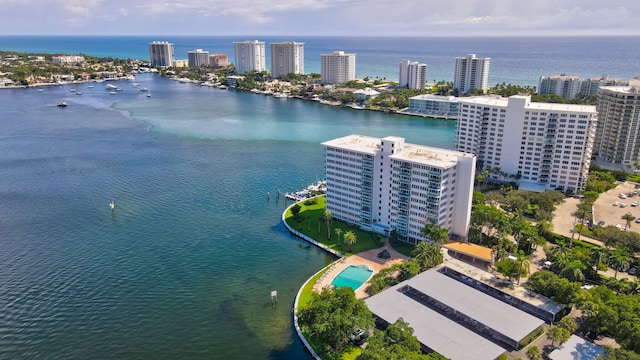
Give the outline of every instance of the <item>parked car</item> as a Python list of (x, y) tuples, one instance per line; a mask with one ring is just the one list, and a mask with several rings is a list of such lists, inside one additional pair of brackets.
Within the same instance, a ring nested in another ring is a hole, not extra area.
[(616, 206), (620, 205), (619, 204), (619, 203), (620, 202), (616, 201), (611, 205)]
[(636, 223), (640, 223), (640, 217), (635, 220)]
[(632, 208), (633, 207), (637, 207), (639, 205), (638, 201), (635, 201), (631, 203)]
[(621, 193), (617, 196), (622, 199), (626, 199), (627, 196), (623, 193)]
[(361, 345), (365, 342), (369, 335), (366, 331), (365, 333), (362, 329), (357, 328), (353, 333), (348, 336), (350, 340), (351, 341), (357, 345)]
[(597, 225), (599, 226), (603, 226), (605, 225), (605, 221), (602, 220), (598, 222)]
[(636, 275), (636, 274), (638, 270), (636, 267), (632, 267), (628, 270), (628, 274), (632, 275)]
[(622, 204), (621, 202), (619, 206), (622, 208), (624, 208), (628, 205), (626, 203), (622, 202)]

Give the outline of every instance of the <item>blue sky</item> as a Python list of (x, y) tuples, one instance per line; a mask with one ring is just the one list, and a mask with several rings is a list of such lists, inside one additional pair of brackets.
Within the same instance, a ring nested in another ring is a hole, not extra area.
[(640, 35), (640, 1), (634, 0), (437, 0), (174, 0), (0, 0), (0, 34), (5, 35), (250, 35), (405, 36), (464, 36), (541, 35)]

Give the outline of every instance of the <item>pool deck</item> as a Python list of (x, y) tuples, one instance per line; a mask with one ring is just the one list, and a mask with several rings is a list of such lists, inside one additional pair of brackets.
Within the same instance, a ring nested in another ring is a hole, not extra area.
[[(366, 265), (373, 271), (372, 276), (379, 272), (380, 270), (405, 261), (407, 257), (395, 251), (389, 244), (388, 239), (385, 239), (385, 244), (379, 248), (366, 251), (343, 258), (335, 262), (328, 271), (324, 273), (320, 279), (316, 283), (313, 291), (320, 292), (324, 287), (328, 287), (336, 276), (344, 269), (351, 265)], [(367, 287), (366, 283), (355, 292), (356, 298), (363, 299), (369, 296), (364, 290)], [(391, 259), (381, 259), (377, 257), (378, 253), (385, 249), (390, 253)]]

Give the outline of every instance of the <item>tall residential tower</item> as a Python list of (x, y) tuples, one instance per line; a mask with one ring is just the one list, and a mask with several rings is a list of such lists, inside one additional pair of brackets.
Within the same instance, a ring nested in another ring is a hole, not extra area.
[(414, 244), (425, 239), (421, 232), (426, 223), (437, 224), (447, 229), (454, 239), (465, 240), (468, 234), (476, 156), (455, 151), (405, 143), (405, 138), (390, 136), (381, 139), (359, 135), (350, 135), (322, 143), (326, 148), (327, 209), (332, 212), (334, 218), (357, 225), (363, 229), (387, 235), (394, 229), (400, 240)]
[(321, 54), (321, 70), (322, 82), (340, 84), (345, 83), (351, 80), (355, 80), (356, 54), (348, 54), (343, 51), (335, 51), (331, 54)]
[(626, 170), (630, 168), (637, 168), (640, 161), (640, 77), (630, 80), (629, 86), (605, 86), (599, 88), (597, 105), (599, 117), (594, 153), (598, 164), (608, 167)]
[(484, 96), (460, 98), (458, 124), (456, 138), (456, 150), (476, 154), (484, 169), (493, 170), (489, 175), (493, 179), (518, 182), (521, 189), (537, 191), (559, 189), (576, 193), (585, 187), (590, 164), (597, 122), (596, 106), (543, 103), (531, 102), (531, 96), (516, 95), (506, 98), (495, 96)]
[(487, 91), (489, 87), (488, 81), (490, 62), (490, 58), (477, 58), (475, 54), (470, 54), (466, 57), (458, 57), (455, 62), (454, 85), (454, 89), (457, 89), (462, 94), (466, 93), (471, 90), (478, 90)]
[(271, 71), (272, 77), (276, 78), (282, 75), (295, 74), (304, 74), (304, 43), (294, 42), (284, 42), (280, 43), (270, 43), (271, 59)]
[(240, 74), (252, 71), (266, 71), (265, 42), (261, 42), (254, 40), (255, 41), (234, 42), (235, 56), (235, 63), (236, 73)]
[(400, 62), (399, 83), (399, 87), (405, 87), (409, 89), (424, 89), (426, 85), (427, 77), (427, 65), (422, 63), (414, 62), (407, 60), (403, 60)]
[(172, 66), (175, 59), (174, 54), (174, 44), (172, 43), (155, 41), (149, 44), (150, 62), (152, 67), (168, 67)]

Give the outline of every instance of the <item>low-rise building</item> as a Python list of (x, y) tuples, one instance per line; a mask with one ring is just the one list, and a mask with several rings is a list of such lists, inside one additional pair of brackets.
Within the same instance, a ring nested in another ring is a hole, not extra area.
[(377, 91), (368, 87), (366, 88), (357, 90), (353, 92), (356, 96), (358, 102), (364, 104), (368, 103), (369, 100), (373, 99), (379, 95), (381, 93)]
[(85, 61), (85, 59), (83, 56), (75, 55), (66, 55), (62, 56), (52, 56), (52, 62), (55, 64), (67, 64), (80, 63)]
[(412, 114), (427, 115), (436, 117), (453, 118), (457, 118), (458, 114), (459, 102), (458, 98), (453, 96), (444, 96), (428, 94), (422, 94), (409, 98), (409, 107), (404, 111)]

